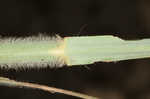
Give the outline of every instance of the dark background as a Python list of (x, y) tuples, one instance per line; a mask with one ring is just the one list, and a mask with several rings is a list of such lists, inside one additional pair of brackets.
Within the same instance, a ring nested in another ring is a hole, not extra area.
[[(48, 35), (53, 35), (58, 34), (63, 37), (70, 36), (93, 35), (108, 35), (110, 34), (118, 36), (124, 39), (135, 39), (150, 38), (150, 0), (79, 0), (31, 0), (0, 0), (0, 35), (6, 37), (19, 36), (17, 37), (36, 35), (39, 33), (44, 33)], [(88, 94), (89, 95), (100, 97), (103, 99), (150, 99), (150, 73), (149, 58), (143, 59), (124, 61), (113, 63), (107, 63), (99, 62), (94, 64), (83, 66), (68, 67), (58, 68), (46, 68), (38, 70), (34, 69), (24, 70), (26, 69), (15, 71), (17, 70), (6, 70), (0, 69), (0, 76), (9, 77), (9, 78), (21, 81), (33, 82), (46, 85), (70, 90)], [(59, 94), (50, 94), (47, 92), (31, 89), (22, 89), (16, 88), (0, 87), (0, 98), (3, 99), (69, 99), (77, 99), (77, 98), (65, 95)]]

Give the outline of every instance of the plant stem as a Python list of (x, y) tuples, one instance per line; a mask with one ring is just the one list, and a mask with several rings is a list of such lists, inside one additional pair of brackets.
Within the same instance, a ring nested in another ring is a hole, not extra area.
[(0, 77), (0, 85), (12, 87), (20, 87), (18, 88), (26, 87), (31, 88), (38, 89), (46, 91), (53, 93), (60, 93), (68, 95), (73, 96), (80, 98), (87, 99), (99, 99), (99, 98), (83, 94), (67, 90), (57, 88), (51, 87), (44, 85), (37, 84), (25, 82), (21, 82), (13, 80), (8, 79), (10, 78)]

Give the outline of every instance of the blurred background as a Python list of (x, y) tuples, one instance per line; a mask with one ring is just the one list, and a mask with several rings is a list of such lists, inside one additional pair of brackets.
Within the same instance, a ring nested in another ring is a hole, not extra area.
[[(49, 35), (53, 35), (58, 34), (63, 37), (69, 36), (96, 35), (109, 35), (109, 34), (118, 36), (124, 39), (132, 40), (146, 38), (150, 38), (150, 1), (148, 0), (0, 0), (0, 35), (3, 37), (21, 37), (35, 35), (42, 33)], [(0, 69), (0, 76), (8, 77), (16, 80), (37, 83), (64, 89), (70, 90), (87, 94), (99, 97), (102, 99), (150, 99), (150, 63), (149, 58), (145, 59), (131, 60), (126, 61), (107, 63), (100, 62), (89, 65), (84, 66), (80, 66), (57, 68), (49, 68), (49, 67), (42, 69), (30, 69), (10, 70), (6, 70)], [(61, 94), (50, 94), (47, 92), (31, 89), (25, 89), (2, 87), (1, 85), (0, 90), (0, 95), (1, 99), (67, 99), (78, 99), (78, 98)]]

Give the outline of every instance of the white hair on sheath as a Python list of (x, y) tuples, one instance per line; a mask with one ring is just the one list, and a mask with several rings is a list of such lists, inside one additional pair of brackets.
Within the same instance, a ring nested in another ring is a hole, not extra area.
[(66, 63), (62, 60), (59, 61), (58, 59), (57, 61), (49, 62), (35, 62), (21, 63), (12, 63), (4, 64), (0, 64), (0, 68), (3, 69), (17, 69), (15, 70), (20, 69), (35, 69), (33, 68), (39, 69), (48, 67), (52, 68), (56, 68), (63, 67)]
[(3, 42), (1, 43), (6, 43), (4, 42), (9, 43), (23, 42), (29, 42), (40, 41), (38, 42), (43, 41), (48, 41), (55, 42), (59, 42), (63, 40), (63, 38), (62, 38), (58, 35), (53, 36), (51, 37), (46, 35), (40, 34), (36, 36), (19, 37), (4, 37), (0, 36), (0, 43)]
[[(36, 69), (42, 68), (51, 67), (49, 68), (61, 67), (65, 65), (66, 64), (64, 59), (60, 57), (51, 56), (52, 60), (51, 58), (50, 61), (40, 60), (42, 61), (36, 62), (32, 62), (32, 58), (30, 62), (25, 62), (9, 63), (0, 63), (0, 68), (9, 69), (23, 69), (38, 68)], [(14, 44), (12, 43), (23, 42), (31, 42), (31, 43), (35, 41), (41, 42), (44, 41), (48, 41), (54, 43), (60, 42), (60, 44), (62, 40), (63, 42), (63, 38), (59, 37), (61, 36), (56, 35), (52, 37), (40, 34), (38, 36), (22, 37), (8, 37), (4, 38), (0, 36), (0, 43), (10, 43)]]

